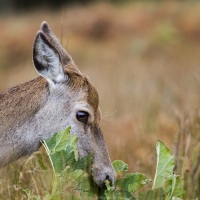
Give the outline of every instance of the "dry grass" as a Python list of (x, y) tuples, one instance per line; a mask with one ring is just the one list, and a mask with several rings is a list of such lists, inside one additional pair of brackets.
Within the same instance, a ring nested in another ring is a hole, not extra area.
[[(190, 3), (174, 2), (166, 2), (154, 4), (138, 3), (116, 7), (105, 4), (94, 5), (87, 7), (80, 7), (66, 8), (59, 12), (39, 11), (27, 14), (0, 16), (0, 36), (1, 40), (0, 47), (0, 91), (19, 83), (28, 80), (37, 76), (31, 61), (33, 39), (41, 21), (46, 20), (58, 36), (62, 36), (62, 43), (68, 50), (81, 70), (90, 77), (99, 92), (103, 117), (102, 124), (106, 141), (112, 160), (121, 159), (128, 163), (131, 171), (139, 171), (152, 177), (155, 169), (155, 144), (158, 139), (162, 140), (175, 153), (178, 165), (178, 172), (188, 177), (187, 182), (187, 188), (191, 187), (195, 189), (189, 193), (188, 198), (199, 194), (198, 180), (200, 171), (197, 159), (199, 155), (199, 136), (200, 70), (200, 3), (194, 1)], [(10, 167), (6, 171), (10, 174)]]

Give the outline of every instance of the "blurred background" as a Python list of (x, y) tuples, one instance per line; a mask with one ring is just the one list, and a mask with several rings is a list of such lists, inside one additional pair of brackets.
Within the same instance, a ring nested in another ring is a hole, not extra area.
[(100, 104), (103, 115), (101, 126), (104, 132), (106, 143), (112, 160), (119, 159), (124, 160), (129, 166), (131, 172), (140, 172), (146, 174), (153, 179), (156, 164), (155, 147), (157, 139), (163, 141), (175, 156), (176, 162), (176, 173), (180, 174), (186, 178), (187, 199), (199, 197), (200, 185), (200, 101), (200, 2), (193, 0), (181, 0), (177, 1), (163, 0), (148, 0), (144, 1), (124, 0), (110, 0), (105, 1), (91, 0), (40, 0), (34, 1), (18, 0), (0, 0), (0, 92), (19, 83), (38, 77), (32, 63), (32, 44), (42, 21), (47, 21), (64, 46), (71, 55), (81, 71), (89, 76), (99, 93), (100, 99)]

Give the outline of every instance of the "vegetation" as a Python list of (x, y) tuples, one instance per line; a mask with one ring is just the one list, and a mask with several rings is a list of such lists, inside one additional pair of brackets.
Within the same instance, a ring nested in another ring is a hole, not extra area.
[[(138, 190), (147, 184), (151, 183), (151, 180), (146, 177), (146, 175), (138, 173), (127, 173), (123, 176), (124, 172), (128, 171), (128, 165), (123, 162), (124, 161), (117, 160), (113, 162), (113, 166), (118, 176), (114, 187), (110, 185), (109, 181), (105, 181), (106, 189), (101, 189), (94, 183), (90, 174), (90, 170), (92, 166), (92, 155), (89, 155), (80, 159), (78, 156), (77, 144), (78, 140), (76, 136), (70, 134), (70, 128), (68, 128), (64, 131), (60, 131), (51, 138), (44, 141), (44, 146), (52, 167), (53, 172), (53, 176), (50, 190), (43, 195), (33, 193), (32, 189), (24, 188), (21, 192), (26, 194), (28, 199), (50, 199), (54, 200), (65, 199), (103, 199), (107, 200), (112, 199), (137, 199), (141, 200), (150, 199), (163, 199), (170, 200), (176, 198), (182, 199), (185, 192), (183, 179), (179, 176), (174, 174), (173, 170), (175, 166), (174, 157), (170, 155), (169, 151), (162, 142), (158, 141), (156, 146), (157, 152), (157, 166), (152, 188), (146, 192), (142, 192), (138, 193)], [(43, 159), (39, 158), (40, 166), (45, 166)], [(44, 175), (47, 168), (41, 167)]]

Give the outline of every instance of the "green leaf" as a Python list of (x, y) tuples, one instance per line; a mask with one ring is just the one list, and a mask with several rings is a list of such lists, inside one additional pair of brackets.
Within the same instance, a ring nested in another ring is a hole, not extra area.
[(165, 188), (168, 188), (166, 189), (168, 196), (168, 198), (171, 199), (174, 197), (178, 197), (182, 198), (183, 197), (185, 193), (184, 186), (184, 182), (182, 178), (180, 176), (176, 175), (172, 175), (166, 182), (165, 184)]
[(161, 188), (155, 188), (157, 189), (149, 190), (145, 193), (139, 193), (139, 195), (138, 199), (141, 200), (163, 200), (165, 199), (165, 195), (163, 189)]
[(107, 189), (107, 191), (114, 191), (115, 187), (113, 187), (110, 185), (110, 181), (108, 180), (106, 180), (104, 181)]
[(162, 187), (164, 191), (165, 195), (167, 199), (180, 198), (178, 197), (182, 198), (183, 197), (185, 192), (184, 187), (184, 182), (182, 178), (181, 177), (174, 174), (173, 170), (175, 166), (174, 156), (173, 158), (172, 154), (171, 156), (169, 150), (162, 142), (158, 141), (156, 149), (157, 149), (157, 166), (154, 181), (153, 185), (153, 189), (160, 187)]
[(71, 165), (75, 163), (76, 162), (75, 157), (75, 155), (72, 147), (68, 146), (65, 151), (63, 150), (53, 153), (50, 154), (50, 158), (51, 158), (54, 168), (56, 172), (61, 173), (67, 165)]
[(82, 179), (81, 185), (80, 187), (81, 191), (81, 195), (82, 199), (97, 199), (98, 192), (99, 188), (98, 187), (94, 182), (92, 176), (86, 173), (85, 173)]
[(82, 177), (84, 174), (83, 170), (79, 169), (72, 172), (72, 181), (76, 181), (77, 182), (81, 181)]
[(156, 146), (157, 154), (157, 162), (156, 171), (153, 183), (153, 185), (152, 189), (159, 188), (157, 187), (162, 187), (165, 183), (168, 177), (172, 175), (173, 174), (173, 170), (175, 165), (174, 157), (171, 155), (170, 154), (169, 149), (160, 141), (158, 141)]
[(58, 152), (52, 153), (49, 155), (53, 165), (54, 169), (55, 172), (60, 173), (61, 173), (64, 168), (65, 168), (65, 164), (66, 158), (65, 151), (60, 151), (62, 152)]
[(146, 184), (150, 182), (150, 179), (146, 179), (148, 178), (143, 174), (137, 173), (132, 173), (130, 174), (126, 174), (123, 179), (122, 182), (122, 190), (127, 191), (131, 193), (133, 193)]
[(60, 150), (64, 150), (66, 146), (66, 141), (67, 137), (66, 137), (70, 132), (70, 127), (67, 127), (69, 128), (65, 128), (67, 129), (63, 131), (60, 131), (52, 136), (52, 137), (47, 139), (46, 141), (45, 139), (45, 142), (47, 145), (50, 151), (51, 152), (55, 152), (56, 148), (60, 148)]
[(114, 160), (112, 164), (116, 172), (121, 172), (129, 170), (128, 169), (128, 165), (122, 161), (120, 160), (115, 160), (115, 162)]
[(87, 170), (87, 171), (91, 168), (93, 161), (93, 156), (90, 154), (86, 156), (79, 159), (78, 160), (75, 164), (75, 165), (74, 169), (78, 169)]
[(44, 146), (47, 152), (51, 162), (53, 169), (58, 173), (60, 173), (65, 169), (66, 165), (74, 165), (75, 163), (78, 159), (78, 151), (77, 146), (78, 138), (75, 136), (70, 134), (70, 127), (68, 127), (65, 131), (61, 131), (57, 133), (50, 138), (44, 141)]
[[(45, 140), (45, 142), (50, 152), (50, 153), (54, 153), (63, 150), (65, 150), (67, 146), (69, 146), (73, 147), (74, 150), (77, 150), (77, 146), (78, 138), (75, 136), (70, 134), (70, 127), (69, 127), (64, 131), (60, 131), (52, 136), (52, 137)], [(79, 151), (75, 152), (75, 158), (77, 161), (78, 157), (78, 152)]]

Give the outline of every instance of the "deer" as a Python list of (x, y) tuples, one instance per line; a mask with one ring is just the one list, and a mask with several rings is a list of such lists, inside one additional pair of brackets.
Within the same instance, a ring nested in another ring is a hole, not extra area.
[(78, 152), (80, 158), (92, 153), (93, 157), (93, 162), (91, 174), (95, 183), (102, 188), (105, 180), (109, 180), (111, 184), (114, 184), (116, 176), (112, 165), (101, 129), (100, 130), (101, 111), (99, 107), (99, 97), (97, 91), (87, 76), (81, 73), (71, 57), (61, 44), (59, 40), (51, 30), (47, 22), (44, 21), (36, 35), (33, 47), (33, 63), (36, 70), (39, 73), (39, 77), (6, 90), (0, 94), (0, 168), (1, 168), (22, 157), (30, 155), (41, 147), (42, 142), (53, 135), (57, 132), (64, 129), (69, 126), (71, 127), (71, 134), (78, 136)]

